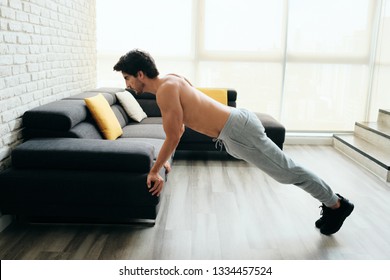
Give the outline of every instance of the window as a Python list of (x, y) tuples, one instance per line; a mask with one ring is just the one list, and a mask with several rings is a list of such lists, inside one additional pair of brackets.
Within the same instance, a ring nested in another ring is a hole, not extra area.
[(113, 0), (107, 1), (101, 0), (97, 0), (97, 49), (101, 52), (113, 52), (124, 53), (136, 47), (147, 50), (157, 56), (172, 56), (176, 57), (185, 56), (190, 56), (192, 49), (192, 0), (166, 0), (162, 1), (150, 0)]
[(283, 19), (284, 8), (283, 1), (279, 0), (270, 1), (268, 0), (245, 0), (237, 1), (215, 0), (206, 0), (204, 3), (204, 24), (202, 29), (204, 34), (203, 41), (203, 48), (202, 53), (217, 56), (220, 54), (230, 55), (235, 54), (239, 56), (250, 55), (255, 57), (262, 54), (265, 59), (271, 55), (276, 56), (281, 59), (283, 52), (283, 36), (284, 32)]
[(389, 22), (390, 0), (246, 0), (147, 0), (143, 1), (125, 0), (97, 0), (98, 86), (124, 86), (121, 76), (111, 69), (123, 53), (135, 48), (145, 49), (152, 54), (161, 73), (176, 73), (186, 76), (195, 86), (235, 88), (238, 93), (237, 105), (251, 110), (271, 114), (285, 125), (288, 131), (342, 131), (353, 130), (355, 121), (368, 120), (376, 118), (378, 107), (384, 105), (390, 107), (390, 98), (386, 98), (390, 85), (387, 78), (390, 72), (390, 26)]
[(284, 93), (283, 121), (290, 130), (351, 130), (356, 120), (361, 120), (365, 118), (366, 97), (369, 79), (368, 75), (370, 40), (373, 17), (372, 13), (373, 7), (369, 0), (320, 0), (316, 1), (304, 0), (292, 0), (289, 9), (287, 52), (287, 60), (285, 76)]
[(313, 60), (319, 60), (337, 62), (348, 60), (353, 63), (367, 63), (369, 56), (370, 38), (371, 34), (372, 22), (373, 1), (365, 0), (318, 0), (314, 1), (310, 0), (292, 0), (289, 9), (288, 42), (288, 53), (290, 58)]

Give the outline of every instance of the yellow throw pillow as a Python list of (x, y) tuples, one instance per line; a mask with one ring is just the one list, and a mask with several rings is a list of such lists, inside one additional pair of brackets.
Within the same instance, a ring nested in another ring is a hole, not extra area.
[(228, 105), (227, 90), (228, 89), (214, 88), (196, 88), (201, 91), (210, 97), (219, 102), (225, 105)]
[(95, 95), (97, 96), (84, 99), (87, 106), (103, 135), (105, 139), (110, 140), (114, 140), (121, 136), (123, 132), (120, 124), (109, 104), (102, 94)]

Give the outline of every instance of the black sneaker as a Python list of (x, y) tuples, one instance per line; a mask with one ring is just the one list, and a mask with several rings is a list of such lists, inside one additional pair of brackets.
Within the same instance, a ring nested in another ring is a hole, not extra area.
[[(321, 208), (322, 208), (320, 213), (321, 217), (315, 222), (315, 226), (320, 229), (325, 222), (324, 214), (324, 209), (326, 208), (330, 209), (324, 205), (326, 204), (322, 204), (322, 205), (318, 207)], [(341, 200), (341, 196), (339, 194), (335, 194), (340, 198)], [(327, 210), (325, 210), (325, 211), (329, 211)]]
[(338, 194), (337, 195), (340, 199), (340, 207), (336, 209), (332, 209), (322, 204), (322, 214), (321, 212), (322, 217), (318, 220), (317, 220), (315, 224), (317, 228), (320, 228), (320, 232), (325, 235), (330, 235), (336, 233), (340, 229), (343, 224), (344, 220), (353, 212), (354, 206), (351, 202)]
[(316, 228), (320, 229), (321, 227), (325, 222), (324, 215), (323, 217), (324, 209), (325, 208), (327, 207), (323, 204), (321, 204), (323, 205), (318, 207), (322, 208), (321, 211), (320, 215), (322, 216), (315, 222), (315, 224)]

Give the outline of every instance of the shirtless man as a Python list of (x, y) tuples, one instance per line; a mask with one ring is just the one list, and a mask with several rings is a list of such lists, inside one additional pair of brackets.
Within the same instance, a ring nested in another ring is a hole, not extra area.
[(161, 111), (166, 138), (156, 160), (147, 177), (147, 185), (152, 195), (160, 195), (165, 182), (158, 172), (164, 167), (169, 171), (170, 167), (167, 162), (175, 150), (184, 132), (185, 126), (216, 139), (225, 146), (227, 152), (233, 156), (244, 160), (255, 165), (279, 182), (286, 184), (293, 184), (303, 189), (322, 203), (322, 217), (315, 222), (315, 226), (320, 229), (321, 234), (329, 235), (335, 233), (340, 229), (344, 221), (353, 211), (354, 205), (342, 196), (335, 194), (329, 186), (317, 176), (306, 169), (296, 164), (289, 158), (266, 136), (263, 126), (256, 115), (244, 109), (239, 109), (223, 105), (204, 94), (195, 88), (184, 78), (174, 74), (160, 77), (153, 58), (147, 53), (139, 50), (133, 50), (122, 56), (114, 67), (114, 71), (121, 71), (127, 87), (132, 89), (138, 94), (145, 92), (154, 93), (158, 105)]

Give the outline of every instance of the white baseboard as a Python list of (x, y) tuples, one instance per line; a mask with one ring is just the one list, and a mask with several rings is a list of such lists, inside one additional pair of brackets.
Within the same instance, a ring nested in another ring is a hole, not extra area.
[(286, 135), (284, 145), (333, 145), (333, 133), (297, 133), (287, 132)]

